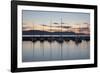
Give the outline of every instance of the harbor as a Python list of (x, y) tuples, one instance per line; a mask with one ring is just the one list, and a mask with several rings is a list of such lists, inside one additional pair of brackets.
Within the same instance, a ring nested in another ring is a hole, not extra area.
[(23, 41), (33, 41), (31, 42), (39, 41), (43, 42), (44, 41), (50, 41), (48, 42), (56, 41), (60, 43), (62, 43), (64, 41), (68, 41), (72, 40), (77, 42), (81, 42), (82, 40), (89, 41), (90, 40), (90, 36), (86, 35), (64, 35), (58, 36), (54, 35), (50, 36), (52, 35), (23, 35), (22, 38), (23, 36)]

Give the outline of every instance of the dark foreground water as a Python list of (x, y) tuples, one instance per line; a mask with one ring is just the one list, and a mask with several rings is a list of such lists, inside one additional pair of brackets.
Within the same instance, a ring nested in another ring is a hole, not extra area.
[(46, 61), (61, 60), (74, 60), (85, 59), (89, 59), (90, 57), (90, 41), (86, 41), (82, 40), (80, 43), (76, 43), (76, 42), (71, 40), (69, 41), (65, 41), (62, 43), (60, 43), (56, 41), (50, 42), (46, 41), (42, 42), (38, 41), (34, 42), (30, 41), (23, 41), (22, 46), (22, 60), (23, 62), (27, 62), (42, 61)]

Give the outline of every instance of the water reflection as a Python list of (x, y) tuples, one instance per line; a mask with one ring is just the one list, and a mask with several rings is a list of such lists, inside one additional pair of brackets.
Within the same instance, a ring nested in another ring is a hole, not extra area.
[(34, 41), (36, 42), (28, 41), (23, 41), (22, 46), (23, 47), (22, 50), (22, 61), (25, 62), (41, 61), (45, 61), (60, 60), (70, 60), (85, 59), (89, 59), (90, 57), (90, 41), (85, 41), (83, 40), (79, 42), (70, 40), (68, 41), (63, 41), (62, 43), (55, 41), (50, 41), (52, 42), (46, 41)]

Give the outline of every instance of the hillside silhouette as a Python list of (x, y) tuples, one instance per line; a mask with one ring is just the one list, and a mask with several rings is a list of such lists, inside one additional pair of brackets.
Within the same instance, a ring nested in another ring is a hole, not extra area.
[(23, 33), (21, 34), (26, 35), (86, 35), (84, 33), (80, 33), (70, 32), (50, 32), (46, 31), (34, 30), (31, 30), (27, 31), (23, 31)]

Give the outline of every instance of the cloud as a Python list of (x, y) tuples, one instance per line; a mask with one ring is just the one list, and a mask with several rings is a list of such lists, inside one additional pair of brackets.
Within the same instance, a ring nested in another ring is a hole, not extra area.
[(59, 26), (61, 25), (57, 26), (56, 24), (56, 27), (54, 23), (54, 25), (50, 25), (38, 24), (32, 24), (34, 23), (26, 22), (28, 23), (23, 23), (22, 28), (23, 26), (23, 31), (34, 30), (38, 30), (52, 32), (70, 32), (81, 33), (90, 34), (90, 25), (88, 23), (78, 24), (69, 25), (65, 25)]

